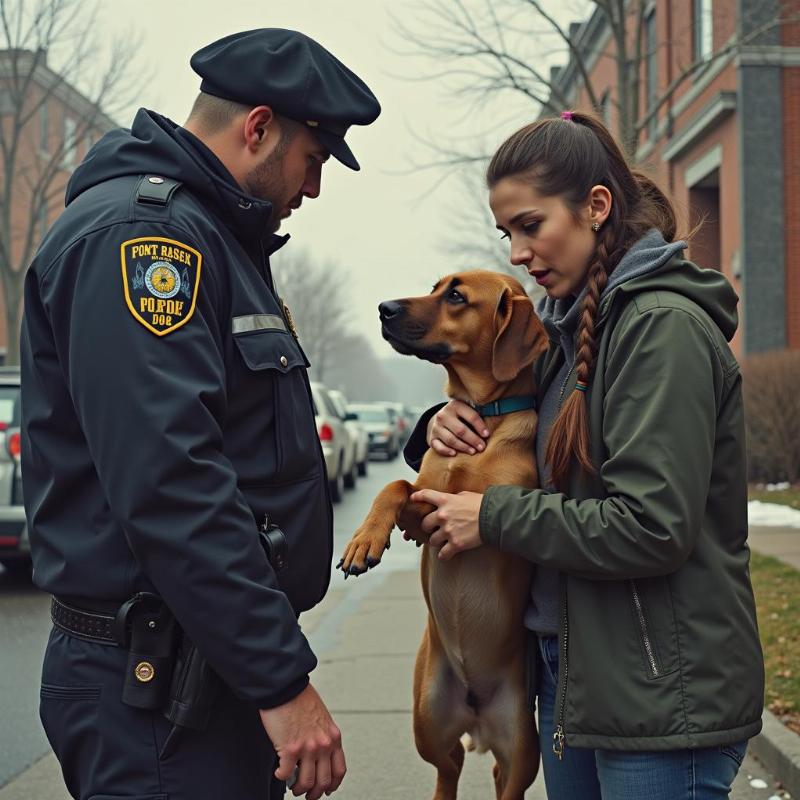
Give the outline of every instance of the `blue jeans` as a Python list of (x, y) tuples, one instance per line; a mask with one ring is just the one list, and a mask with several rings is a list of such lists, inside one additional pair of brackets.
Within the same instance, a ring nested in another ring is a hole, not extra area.
[(729, 797), (730, 789), (744, 758), (747, 742), (692, 750), (645, 752), (588, 749), (565, 746), (562, 761), (553, 753), (554, 714), (559, 655), (558, 637), (539, 638), (537, 697), (542, 764), (548, 800), (659, 800), (718, 800)]

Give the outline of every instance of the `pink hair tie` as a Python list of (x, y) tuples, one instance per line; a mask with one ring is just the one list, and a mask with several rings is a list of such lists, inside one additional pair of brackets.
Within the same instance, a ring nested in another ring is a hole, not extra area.
[(568, 121), (573, 121), (573, 112), (569, 111), (563, 111), (561, 114), (561, 118)]

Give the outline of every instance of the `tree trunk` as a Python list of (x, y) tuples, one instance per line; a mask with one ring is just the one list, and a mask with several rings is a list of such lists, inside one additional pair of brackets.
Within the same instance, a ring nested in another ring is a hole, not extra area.
[(20, 365), (20, 333), (22, 310), (22, 290), (23, 280), (15, 279), (8, 282), (5, 294), (6, 328), (6, 336), (7, 348), (5, 360), (5, 365), (10, 366)]

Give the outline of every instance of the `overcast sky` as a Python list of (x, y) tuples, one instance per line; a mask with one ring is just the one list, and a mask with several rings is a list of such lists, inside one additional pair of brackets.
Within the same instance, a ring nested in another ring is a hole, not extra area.
[[(383, 112), (373, 126), (351, 128), (347, 138), (363, 169), (354, 173), (333, 160), (324, 168), (321, 196), (306, 203), (281, 229), (293, 235), (288, 248), (305, 248), (314, 259), (334, 258), (345, 266), (350, 277), (353, 326), (367, 336), (380, 356), (388, 354), (388, 346), (380, 337), (376, 306), (381, 300), (426, 293), (440, 276), (465, 267), (464, 259), (442, 249), (453, 237), (451, 227), (457, 214), (471, 212), (477, 202), (485, 202), (485, 191), (477, 190), (481, 198), (467, 197), (459, 182), (450, 179), (433, 191), (441, 172), (417, 171), (406, 175), (413, 160), (425, 159), (413, 131), (436, 137), (455, 131), (466, 139), (482, 137), (489, 147), (497, 146), (507, 135), (533, 118), (533, 108), (513, 99), (471, 115), (465, 100), (454, 97), (444, 81), (409, 82), (400, 76), (418, 77), (423, 67), (421, 59), (393, 53), (403, 45), (393, 29), (390, 13), (401, 14), (413, 26), (415, 3), (402, 0), (231, 0), (224, 2), (205, 0), (100, 0), (102, 36), (142, 31), (143, 43), (131, 56), (152, 68), (156, 78), (141, 90), (139, 105), (154, 109), (182, 124), (199, 89), (199, 78), (188, 65), (191, 54), (205, 44), (235, 31), (263, 27), (296, 28), (318, 40), (365, 80), (381, 101)], [(499, 235), (488, 221), (478, 234), (493, 237)], [(466, 0), (467, 4), (482, 5), (484, 0)], [(563, 7), (561, 3), (551, 2), (554, 11)], [(470, 266), (496, 266), (476, 262)]]

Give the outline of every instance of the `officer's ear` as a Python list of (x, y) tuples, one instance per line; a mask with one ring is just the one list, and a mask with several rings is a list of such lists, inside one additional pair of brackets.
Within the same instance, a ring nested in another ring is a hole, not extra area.
[(262, 149), (265, 144), (272, 145), (271, 139), (279, 137), (278, 125), (275, 114), (269, 106), (259, 106), (250, 110), (244, 122), (244, 137), (247, 148), (254, 154)]

